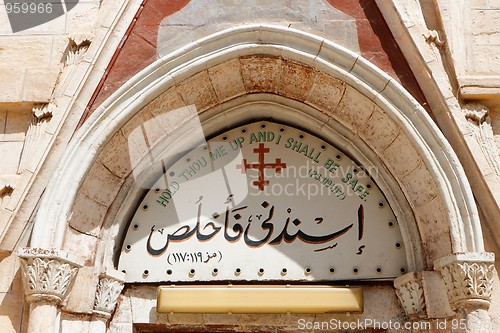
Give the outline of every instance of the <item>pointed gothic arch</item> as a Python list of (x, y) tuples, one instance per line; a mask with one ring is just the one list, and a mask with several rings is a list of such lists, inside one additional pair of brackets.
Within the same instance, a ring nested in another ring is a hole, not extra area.
[[(434, 261), (450, 253), (484, 251), (476, 207), (466, 178), (457, 158), (439, 130), (419, 104), (394, 80), (358, 55), (322, 38), (289, 28), (260, 25), (249, 25), (226, 30), (190, 44), (149, 66), (124, 85), (95, 111), (75, 135), (67, 149), (42, 200), (35, 222), (31, 243), (31, 247), (71, 249), (77, 245), (90, 265), (110, 266), (129, 214), (140, 195), (140, 189), (134, 188), (134, 168), (148, 162), (138, 155), (131, 161), (126, 137), (132, 127), (147, 123), (154, 115), (193, 104), (208, 135), (250, 119), (242, 110), (253, 103), (267, 102), (288, 110), (293, 123), (308, 127), (309, 131), (321, 131), (325, 137), (336, 135), (344, 138), (348, 150), (358, 159), (379, 166), (383, 171), (379, 180), (407, 229), (405, 241), (412, 263), (411, 270), (431, 268)], [(185, 120), (181, 114), (174, 123), (169, 119), (157, 134), (152, 132), (154, 144), (168, 141)], [(243, 85), (225, 84), (219, 79), (237, 80)], [(101, 262), (94, 264), (96, 247)], [(108, 186), (104, 188), (95, 185), (104, 180)], [(257, 119), (265, 115), (252, 114), (250, 118)]]

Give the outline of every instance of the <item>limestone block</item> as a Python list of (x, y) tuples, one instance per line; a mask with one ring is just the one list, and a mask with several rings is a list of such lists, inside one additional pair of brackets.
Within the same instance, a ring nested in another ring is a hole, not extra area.
[(484, 9), (488, 7), (487, 2), (496, 1), (494, 0), (469, 0), (472, 9)]
[(422, 283), (425, 297), (426, 301), (426, 309), (428, 318), (434, 319), (435, 318), (445, 318), (453, 316), (454, 313), (450, 307), (448, 299), (446, 292), (446, 288), (443, 280), (440, 273), (435, 271), (422, 271)]
[(374, 109), (375, 105), (372, 101), (352, 87), (347, 86), (335, 112), (334, 117), (338, 117), (339, 121), (353, 132), (356, 133), (364, 128)]
[(281, 59), (259, 56), (240, 57), (243, 82), (248, 93), (255, 92), (265, 92), (274, 93), (277, 91), (277, 87), (279, 83), (281, 71)]
[(63, 302), (63, 310), (70, 312), (91, 314), (94, 306), (95, 295), (95, 291), (98, 281), (98, 277), (93, 266), (79, 267), (79, 269), (74, 282), (73, 287), (69, 289), (69, 292)]
[(241, 73), (241, 65), (238, 59), (234, 59), (213, 67), (208, 70), (209, 76), (218, 98), (220, 102), (239, 96), (245, 93), (245, 89)]
[(24, 143), (22, 142), (0, 142), (0, 154), (1, 158), (0, 169), (0, 174), (16, 174), (17, 172), (22, 150)]
[(485, 155), (483, 147), (484, 143), (480, 142), (476, 136), (472, 134), (465, 134), (464, 137), (465, 140), (474, 157), (475, 162), (481, 171), (482, 174), (484, 175), (495, 174), (494, 167)]
[[(305, 1), (290, 2), (286, 0), (267, 1), (257, 0), (250, 0), (236, 3), (232, 0), (211, 0), (209, 7), (205, 0), (191, 0), (180, 10), (164, 18), (160, 24), (158, 35), (159, 55), (163, 56), (180, 48), (190, 42), (199, 39), (217, 31), (236, 26), (242, 22), (247, 24), (264, 22), (275, 25), (288, 26), (315, 34), (324, 37), (333, 38), (335, 42), (347, 47), (354, 51), (359, 52), (356, 24), (352, 17), (337, 9), (326, 1), (309, 2)], [(300, 40), (295, 39), (286, 42), (292, 45), (301, 44)], [(345, 29), (343, 22), (349, 22)]]
[(182, 324), (187, 325), (185, 324), (194, 325), (204, 325), (204, 319), (203, 314), (195, 313), (169, 313), (168, 316), (168, 322), (171, 324)]
[(32, 114), (31, 109), (27, 110), (20, 110), (8, 111), (6, 115), (5, 129), (4, 134), (4, 141), (22, 141), (25, 139), (26, 133), (31, 122), (32, 118)]
[(496, 200), (496, 202), (500, 204), (500, 177), (493, 173), (486, 176), (485, 175), (485, 180), (489, 185), (489, 187), (492, 193)]
[(287, 60), (283, 60), (282, 63), (281, 73), (280, 75), (281, 79), (278, 85), (278, 93), (292, 99), (303, 100), (308, 93), (312, 86), (314, 71), (311, 67)]
[(403, 185), (403, 188), (408, 199), (410, 204), (414, 207), (419, 207), (429, 202), (433, 199), (439, 195), (439, 193), (437, 185), (434, 181), (430, 173), (427, 169), (424, 163), (420, 163), (419, 166), (410, 173), (402, 178), (401, 181)]
[[(12, 218), (12, 212), (1, 208), (0, 209), (0, 238), (4, 238), (2, 237), (1, 237), (6, 231), (6, 227), (7, 229), (11, 216)], [(2, 291), (0, 288), (0, 292)], [(1, 268), (0, 270), (1, 272)]]
[(316, 315), (312, 314), (285, 314), (281, 316), (280, 322), (280, 326), (283, 328), (297, 329), (298, 328), (299, 320), (304, 320), (308, 322), (314, 321)]
[[(121, 132), (118, 132), (108, 143), (99, 156), (99, 158), (103, 165), (114, 174), (120, 178), (124, 178), (131, 173), (133, 167), (137, 166), (137, 161), (132, 161), (130, 155), (133, 149), (134, 148), (129, 145), (127, 140)], [(138, 152), (132, 152), (138, 155)], [(132, 162), (136, 162), (133, 165)]]
[(500, 69), (500, 45), (477, 45), (473, 47), (473, 56), (471, 57), (473, 61), (475, 74), (496, 74)]
[(123, 183), (124, 180), (114, 175), (99, 162), (96, 162), (92, 167), (81, 187), (81, 191), (91, 199), (102, 205), (102, 206), (109, 207), (115, 198)]
[[(0, 90), (0, 102), (18, 102), (22, 100), (21, 95), (22, 90), (22, 86), (25, 74), (25, 70), (13, 69), (10, 68), (6, 69), (0, 67), (0, 77), (5, 78), (9, 78), (9, 84), (4, 84)], [(1, 45), (0, 48), (1, 51)]]
[(130, 291), (126, 291), (120, 295), (118, 299), (116, 309), (114, 314), (111, 320), (111, 325), (116, 324), (124, 324), (132, 322), (132, 307), (130, 297)]
[(218, 100), (211, 82), (207, 71), (203, 71), (187, 79), (176, 86), (177, 91), (181, 96), (186, 105), (195, 105), (198, 112), (209, 108), (214, 106), (218, 104)]
[(22, 197), (32, 177), (32, 173), (28, 172), (24, 172), (19, 175), (14, 175), (9, 177), (13, 183), (15, 178), (15, 188), (9, 198), (8, 202), (4, 202), (4, 208), (11, 211), (14, 211), (20, 203)]
[[(69, 220), (69, 225), (80, 232), (98, 237), (100, 234), (100, 228), (103, 222), (107, 209), (107, 207), (100, 204), (88, 197), (86, 194), (80, 193), (76, 199), (71, 216)], [(100, 190), (104, 184), (102, 184), (96, 190)]]
[[(49, 35), (13, 35), (9, 36), (2, 36), (0, 39), (0, 57), (2, 61), (0, 63), (0, 69), (11, 69), (18, 73), (8, 78), (13, 79), (19, 77), (20, 68), (43, 68), (49, 66), (53, 37)], [(61, 33), (60, 29), (57, 33)]]
[(54, 67), (61, 66), (64, 62), (67, 51), (69, 39), (67, 34), (59, 34), (53, 36), (53, 41), (51, 50), (50, 55), (51, 53), (50, 61), (48, 65), (50, 67)]
[(22, 96), (22, 100), (25, 101), (48, 102), (50, 99), (58, 76), (60, 71), (60, 67), (50, 67), (46, 68), (33, 68), (27, 69), (24, 82)]
[(23, 317), (23, 311), (28, 311), (24, 307), (24, 294), (22, 290), (21, 278), (18, 274), (13, 281), (11, 291), (7, 293), (0, 292), (0, 332), (13, 333), (17, 333), (21, 332)]
[(148, 153), (148, 151), (158, 143), (166, 134), (165, 130), (159, 125), (155, 118), (148, 111), (141, 111), (123, 126), (122, 131), (123, 134), (130, 144), (135, 146), (135, 150), (144, 153), (141, 157)]
[(422, 163), (422, 159), (410, 140), (405, 136), (403, 132), (400, 132), (396, 138), (382, 153), (382, 158), (387, 165), (397, 177), (404, 177), (417, 168)]
[(23, 311), (27, 311), (23, 308), (24, 300), (24, 295), (21, 276), (19, 268), (19, 259), (14, 253), (0, 261), (0, 332), (20, 332), (21, 324), (23, 315)]
[(66, 230), (63, 248), (64, 252), (77, 254), (85, 259), (85, 264), (93, 264), (95, 257), (95, 251), (97, 243), (97, 239), (96, 237), (79, 232), (70, 227)]
[(133, 327), (132, 323), (117, 323), (111, 322), (109, 326), (109, 332), (112, 333), (133, 333), (137, 331), (133, 328)]
[(452, 242), (448, 224), (442, 222), (449, 220), (445, 207), (440, 197), (435, 197), (435, 198), (423, 205), (415, 208), (415, 216), (421, 235), (423, 245), (426, 250), (426, 259), (429, 265), (431, 265), (435, 259), (436, 260), (452, 252)]
[(186, 105), (180, 96), (177, 92), (175, 88), (171, 88), (166, 91), (160, 95), (147, 105), (144, 109), (149, 112), (154, 116), (157, 116), (177, 109), (184, 108)]
[(314, 77), (313, 84), (308, 96), (304, 99), (306, 103), (319, 109), (329, 114), (333, 114), (336, 110), (346, 88), (345, 84), (341, 81), (320, 72), (316, 72)]
[(99, 9), (100, 1), (94, 1), (80, 1), (73, 9), (66, 13), (66, 32), (70, 33), (86, 31), (93, 31), (95, 27), (95, 24), (99, 16)]
[(395, 139), (399, 133), (399, 129), (392, 119), (377, 106), (376, 106), (374, 111), (367, 121), (365, 126), (359, 133), (360, 137), (371, 147), (376, 151), (382, 151), (388, 147)]
[(18, 260), (16, 255), (12, 254), (0, 260), (0, 293), (13, 292), (14, 281), (14, 277), (18, 270)]
[(251, 327), (258, 326), (274, 326), (279, 325), (280, 321), (280, 315), (278, 314), (241, 314), (241, 322), (243, 327), (247, 327), (247, 326)]
[(498, 26), (500, 26), (500, 10), (472, 10), (471, 12), (473, 31), (474, 35), (498, 32)]
[(86, 320), (80, 316), (76, 316), (71, 314), (65, 313), (61, 313), (61, 320), (59, 333), (65, 333), (86, 332), (90, 332), (90, 321)]
[(130, 299), (132, 310), (132, 322), (137, 323), (144, 323), (155, 322), (157, 313), (156, 310), (156, 286), (145, 286), (143, 287), (132, 287), (130, 290)]
[(207, 325), (228, 325), (237, 326), (241, 324), (242, 320), (240, 315), (238, 314), (203, 314), (204, 323)]

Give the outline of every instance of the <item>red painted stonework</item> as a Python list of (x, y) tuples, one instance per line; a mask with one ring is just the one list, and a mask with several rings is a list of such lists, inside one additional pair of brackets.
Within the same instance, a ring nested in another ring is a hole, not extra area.
[(161, 21), (166, 17), (171, 15), (180, 10), (188, 4), (190, 0), (144, 0), (133, 21), (127, 31), (119, 47), (116, 51), (108, 66), (102, 79), (92, 97), (78, 125), (79, 128), (96, 108), (123, 84), (140, 71), (156, 60), (157, 39), (157, 35)]
[[(160, 22), (166, 17), (180, 10), (189, 3), (189, 0), (145, 0), (141, 6), (134, 20), (131, 24), (121, 44), (121, 48), (117, 49), (103, 77), (87, 107), (78, 126), (81, 126), (94, 110), (105, 100), (122, 85), (141, 70), (157, 59), (157, 36)], [(397, 80), (429, 111), (425, 98), (408, 64), (390, 31), (377, 6), (373, 0), (327, 0), (332, 6), (352, 17), (356, 20), (357, 32), (361, 55)]]
[(426, 100), (407, 62), (374, 0), (327, 0), (332, 6), (352, 17), (356, 20), (357, 32), (361, 55), (365, 58), (401, 83), (410, 94), (430, 113)]

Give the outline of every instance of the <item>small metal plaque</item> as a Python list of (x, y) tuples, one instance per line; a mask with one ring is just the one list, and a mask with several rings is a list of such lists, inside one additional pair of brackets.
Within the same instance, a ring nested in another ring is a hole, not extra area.
[(234, 280), (257, 281), (276, 280), (315, 281), (395, 278), (405, 272), (407, 264), (403, 241), (396, 218), (382, 193), (366, 170), (336, 148), (309, 133), (287, 126), (270, 122), (258, 122), (234, 129), (211, 139), (207, 143), (191, 151), (172, 165), (145, 196), (134, 216), (127, 231), (119, 261), (119, 269), (125, 271), (127, 282), (197, 281)]

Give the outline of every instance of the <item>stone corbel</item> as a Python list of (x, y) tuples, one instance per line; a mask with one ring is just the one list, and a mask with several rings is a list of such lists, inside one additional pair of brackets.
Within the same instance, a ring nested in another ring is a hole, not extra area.
[(96, 292), (93, 313), (98, 316), (104, 317), (106, 320), (110, 318), (116, 306), (118, 298), (122, 291), (124, 287), (124, 273), (113, 270), (111, 272), (110, 270), (100, 275), (99, 281)]
[(75, 65), (79, 63), (88, 49), (92, 41), (93, 37), (94, 37), (92, 33), (82, 33), (80, 34), (74, 34), (69, 37), (68, 47), (64, 63), (66, 66)]
[(434, 44), (436, 47), (441, 48), (444, 46), (445, 42), (440, 38), (439, 33), (435, 30), (428, 30), (427, 32), (423, 34), (423, 36), (428, 44)]
[(426, 307), (421, 273), (415, 272), (410, 272), (399, 277), (394, 280), (394, 286), (396, 289), (396, 293), (408, 318), (414, 320), (418, 320), (426, 317)]
[(37, 123), (43, 120), (49, 119), (52, 118), (53, 113), (53, 109), (55, 105), (51, 103), (42, 103), (40, 104), (35, 104), (32, 109), (33, 115), (34, 116), (36, 120), (34, 121)]
[(495, 270), (494, 265), (494, 253), (457, 253), (437, 260), (434, 264), (434, 269), (440, 272), (445, 283), (450, 304), (454, 310), (464, 307), (470, 307), (480, 309), (489, 309), (493, 286), (493, 278)]
[(15, 188), (15, 185), (9, 181), (8, 181), (4, 179), (0, 178), (0, 199), (1, 199), (6, 196), (11, 195)]
[(464, 105), (462, 109), (464, 113), (466, 119), (479, 126), (484, 123), (489, 114), (489, 110), (488, 107), (482, 104), (478, 103), (471, 103)]
[(82, 266), (75, 258), (71, 258), (64, 252), (57, 249), (23, 248), (17, 253), (21, 261), (22, 278), (26, 298), (29, 303), (40, 301), (47, 301), (51, 303), (59, 304), (65, 297), (76, 275), (78, 268)]

